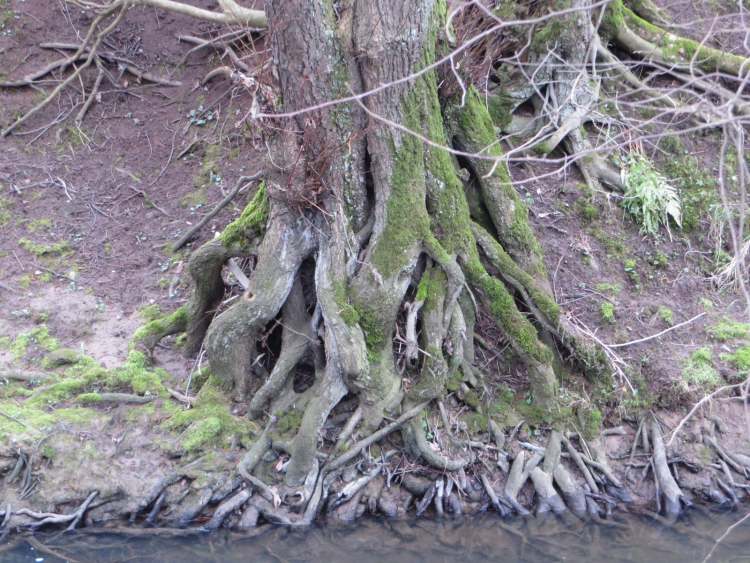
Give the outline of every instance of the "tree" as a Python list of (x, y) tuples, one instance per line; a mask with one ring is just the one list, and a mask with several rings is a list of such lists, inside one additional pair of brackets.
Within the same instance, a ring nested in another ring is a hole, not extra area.
[[(189, 355), (205, 347), (213, 378), (240, 401), (249, 401), (249, 415), (273, 428), (273, 414), (293, 405), (302, 415), (296, 435), (285, 447), (291, 455), (285, 483), (308, 500), (320, 498), (323, 479), (318, 461), (320, 434), (335, 407), (347, 396), (356, 398), (357, 407), (344, 426), (323, 468), (330, 472), (388, 433), (401, 428), (406, 446), (433, 469), (457, 471), (473, 460), (464, 440), (430, 443), (421, 416), (425, 409), (439, 409), (447, 389), (457, 390), (468, 407), (479, 408), (474, 389), (482, 387), (485, 375), (473, 362), (478, 311), (489, 314), (525, 370), (536, 414), (554, 426), (541, 467), (528, 463), (509, 491), (531, 477), (542, 500), (555, 510), (566, 507), (551, 484), (554, 478), (569, 504), (586, 513), (583, 490), (564, 476), (558, 461), (568, 412), (560, 407), (556, 370), (561, 362), (594, 380), (623, 374), (613, 352), (561, 314), (553, 295), (541, 248), (529, 223), (527, 206), (515, 191), (497, 129), (523, 140), (510, 151), (516, 158), (575, 164), (593, 190), (627, 190), (627, 181), (601, 153), (625, 142), (617, 136), (595, 146), (584, 129), (614, 74), (631, 87), (619, 101), (679, 114), (696, 109), (692, 93), (706, 90), (721, 100), (700, 116), (702, 127), (722, 126), (738, 135), (748, 111), (745, 99), (722, 84), (748, 77), (748, 61), (656, 27), (662, 17), (650, 2), (470, 2), (447, 6), (442, 0), (268, 0), (265, 14), (243, 11), (233, 2), (220, 2), (224, 17), (260, 26), (267, 24), (279, 85), (279, 101), (258, 99), (250, 117), (274, 127), (265, 179), (244, 211), (219, 237), (194, 251), (189, 263), (195, 291), (186, 307), (139, 330), (138, 345), (149, 351), (166, 335), (186, 331)], [(623, 51), (686, 77), (686, 88), (670, 92), (648, 83), (608, 49), (610, 41)], [(243, 298), (214, 315), (224, 292), (221, 270), (230, 259), (258, 255)], [(681, 494), (662, 455), (654, 462), (669, 515), (679, 514)], [(273, 362), (259, 352), (255, 342), (278, 321), (282, 327), (277, 358)], [(269, 444), (266, 432), (241, 464), (247, 475)], [(116, 22), (133, 2), (113, 2), (99, 17)], [(668, 207), (658, 207), (656, 227), (669, 222)], [(164, 0), (147, 1), (158, 8), (187, 10)], [(622, 485), (608, 473), (605, 456), (598, 467), (616, 488)], [(664, 451), (658, 426), (653, 423), (654, 447)], [(98, 43), (79, 49), (92, 61)], [(301, 386), (298, 373), (313, 373)], [(518, 509), (511, 492), (505, 500)]]

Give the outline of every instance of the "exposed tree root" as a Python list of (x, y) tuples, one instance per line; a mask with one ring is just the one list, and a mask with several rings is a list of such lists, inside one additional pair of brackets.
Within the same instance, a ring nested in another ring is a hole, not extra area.
[(651, 422), (651, 435), (653, 447), (653, 468), (659, 491), (657, 494), (660, 494), (663, 500), (663, 507), (664, 513), (668, 520), (673, 521), (682, 513), (682, 505), (685, 501), (684, 496), (680, 488), (677, 484), (671, 472), (667, 463), (667, 457), (662, 435), (657, 421), (654, 417)]
[(26, 527), (32, 529), (38, 529), (47, 526), (58, 526), (67, 524), (66, 531), (74, 530), (79, 524), (92, 502), (98, 494), (98, 491), (93, 491), (87, 497), (81, 505), (73, 512), (69, 514), (43, 513), (31, 511), (27, 509), (20, 509), (13, 513), (16, 517), (27, 517), (21, 522), (9, 522), (7, 526), (13, 526), (21, 528)]
[(608, 8), (611, 12), (611, 26), (614, 30), (614, 37), (620, 46), (632, 53), (668, 66), (676, 66), (689, 70), (695, 67), (709, 73), (719, 71), (741, 79), (750, 71), (750, 60), (740, 56), (731, 54), (673, 34), (658, 27), (639, 16), (622, 4), (621, 0), (616, 0)]

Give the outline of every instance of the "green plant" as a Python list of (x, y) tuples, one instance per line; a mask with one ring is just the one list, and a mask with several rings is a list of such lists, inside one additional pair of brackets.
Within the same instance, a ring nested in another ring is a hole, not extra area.
[(610, 302), (606, 301), (601, 303), (600, 312), (602, 319), (606, 322), (610, 324), (615, 324), (615, 306)]
[(705, 391), (710, 391), (717, 387), (721, 382), (719, 374), (713, 365), (713, 360), (711, 348), (703, 347), (693, 352), (688, 359), (684, 366), (682, 374), (683, 383), (687, 385), (688, 389), (693, 389), (697, 387)]
[(734, 353), (721, 355), (721, 359), (728, 362), (740, 372), (739, 375), (744, 379), (750, 372), (750, 346), (745, 346), (739, 347)]
[(726, 318), (718, 323), (708, 328), (707, 331), (713, 339), (724, 342), (730, 340), (750, 338), (750, 323), (737, 322)]
[(657, 314), (662, 321), (666, 324), (670, 326), (674, 325), (673, 311), (669, 308), (664, 306), (660, 306), (657, 312)]
[(597, 283), (595, 286), (596, 291), (603, 293), (619, 294), (622, 288), (621, 288), (620, 284), (613, 283), (607, 282), (603, 282), (601, 283)]
[(637, 270), (637, 263), (635, 259), (626, 259), (623, 263), (623, 268), (628, 277), (634, 285), (639, 286), (641, 281), (641, 277)]
[(699, 227), (703, 218), (714, 216), (714, 211), (720, 204), (717, 192), (717, 181), (695, 157), (685, 154), (687, 150), (680, 144), (681, 148), (664, 147), (675, 155), (667, 159), (664, 165), (664, 170), (667, 176), (672, 180), (679, 190), (682, 206), (682, 215), (683, 229), (689, 232)]
[(656, 268), (663, 269), (667, 267), (669, 263), (669, 258), (666, 254), (661, 251), (657, 250), (653, 254), (649, 254), (647, 259), (649, 263)]
[(676, 190), (654, 166), (652, 162), (642, 154), (638, 152), (631, 152), (624, 159), (622, 170), (622, 177), (625, 188), (625, 193), (622, 203), (623, 207), (641, 227), (641, 232), (653, 236), (657, 235), (661, 226), (665, 227), (669, 233), (669, 219), (681, 228), (681, 204)]

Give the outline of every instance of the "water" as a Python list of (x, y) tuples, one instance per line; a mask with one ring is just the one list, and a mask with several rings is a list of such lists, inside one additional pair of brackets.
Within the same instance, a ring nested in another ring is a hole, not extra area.
[[(714, 514), (695, 512), (671, 528), (647, 518), (619, 515), (616, 527), (592, 524), (566, 523), (554, 519), (502, 521), (493, 514), (453, 521), (436, 522), (427, 520), (392, 522), (373, 519), (360, 521), (356, 526), (315, 528), (305, 531), (292, 531), (279, 528), (269, 529), (253, 537), (224, 533), (166, 538), (125, 536), (106, 533), (80, 533), (75, 535), (36, 537), (36, 548), (23, 539), (12, 548), (0, 546), (0, 561), (11, 563), (74, 561), (87, 562), (165, 562), (186, 563), (215, 561), (228, 562), (270, 562), (377, 563), (461, 561), (465, 562), (510, 561), (537, 562), (564, 561), (607, 563), (653, 561), (660, 563), (702, 561), (720, 536), (745, 513)], [(750, 562), (750, 519), (732, 531), (714, 552), (711, 562)]]

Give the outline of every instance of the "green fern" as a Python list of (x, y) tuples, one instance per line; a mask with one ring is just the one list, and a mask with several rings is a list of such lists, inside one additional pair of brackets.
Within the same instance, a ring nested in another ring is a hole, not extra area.
[(621, 172), (623, 182), (625, 186), (625, 195), (622, 203), (623, 207), (641, 227), (641, 232), (653, 236), (657, 235), (661, 226), (665, 227), (670, 235), (669, 224), (670, 219), (681, 228), (681, 205), (676, 189), (670, 185), (666, 178), (654, 168), (653, 164), (649, 159), (639, 152), (633, 152), (625, 157)]

